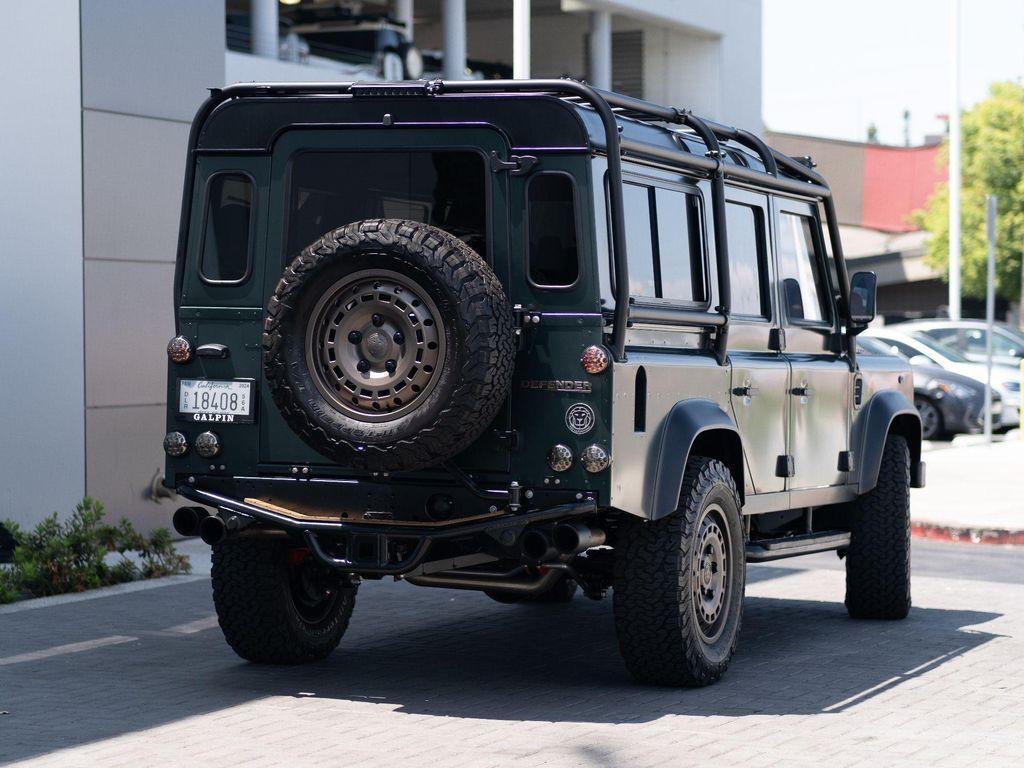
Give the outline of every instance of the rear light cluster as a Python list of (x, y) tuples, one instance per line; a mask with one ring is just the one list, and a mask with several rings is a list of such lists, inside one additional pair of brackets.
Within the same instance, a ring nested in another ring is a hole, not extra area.
[[(210, 459), (220, 455), (222, 446), (219, 436), (211, 431), (205, 431), (196, 437), (194, 444), (194, 449), (199, 456), (205, 459)], [(171, 431), (164, 437), (163, 445), (166, 455), (173, 457), (181, 457), (189, 452), (189, 444), (186, 435), (179, 431)]]
[(588, 374), (596, 375), (601, 373), (608, 368), (611, 359), (608, 351), (602, 346), (593, 345), (586, 348), (583, 353), (580, 360), (583, 368)]
[[(600, 445), (592, 444), (582, 450), (579, 459), (585, 471), (592, 474), (602, 472), (610, 466), (611, 460), (609, 452)], [(550, 449), (548, 456), (548, 462), (552, 471), (560, 473), (569, 470), (575, 462), (575, 458), (571, 449), (563, 444), (557, 444)]]

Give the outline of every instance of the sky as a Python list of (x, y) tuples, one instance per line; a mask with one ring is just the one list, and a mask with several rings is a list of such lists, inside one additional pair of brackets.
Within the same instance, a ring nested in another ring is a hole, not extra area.
[[(944, 123), (938, 116), (950, 110), (950, 0), (763, 0), (763, 110), (766, 129), (853, 140), (865, 140), (869, 124), (875, 123), (881, 143), (904, 144), (903, 110), (910, 109), (910, 143), (921, 143), (926, 135), (944, 132)], [(1024, 0), (960, 0), (960, 100), (965, 109), (984, 98), (992, 81), (1024, 79)]]

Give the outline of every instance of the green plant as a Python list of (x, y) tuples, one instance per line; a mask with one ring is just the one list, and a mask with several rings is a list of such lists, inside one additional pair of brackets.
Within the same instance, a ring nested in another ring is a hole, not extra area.
[[(129, 521), (123, 519), (116, 525), (103, 524), (103, 504), (86, 496), (66, 521), (60, 521), (55, 513), (42, 521), (31, 531), (22, 531), (14, 522), (3, 522), (14, 543), (12, 564), (0, 568), (0, 604), (17, 599), (75, 592), (135, 580), (189, 572), (190, 566), (187, 557), (176, 552), (167, 529), (157, 529), (149, 538), (137, 532)], [(111, 563), (108, 553), (117, 553), (120, 557)]]

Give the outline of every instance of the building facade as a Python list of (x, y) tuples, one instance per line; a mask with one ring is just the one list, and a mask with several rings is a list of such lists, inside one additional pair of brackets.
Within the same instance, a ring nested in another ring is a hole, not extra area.
[[(166, 525), (176, 502), (159, 494), (165, 407), (166, 341), (174, 334), (171, 291), (189, 124), (207, 89), (234, 81), (346, 80), (336, 66), (291, 61), (270, 55), (227, 49), (225, 11), (277, 14), (277, 0), (71, 0), (36, 0), (7, 6), (0, 42), (9, 76), (0, 103), (0, 247), (5, 279), (0, 282), (0, 355), (6, 375), (0, 377), (0, 517), (30, 525), (53, 511), (65, 514), (86, 493), (103, 501), (111, 518), (127, 517), (142, 529)], [(529, 74), (536, 77), (610, 78), (612, 87), (759, 130), (761, 125), (761, 0), (617, 0), (535, 0), (529, 4)], [(422, 50), (443, 50), (447, 41), (462, 44), (466, 57), (513, 65), (512, 0), (429, 0), (400, 0), (393, 6), (363, 1), (360, 11), (403, 15), (413, 21), (413, 40)]]

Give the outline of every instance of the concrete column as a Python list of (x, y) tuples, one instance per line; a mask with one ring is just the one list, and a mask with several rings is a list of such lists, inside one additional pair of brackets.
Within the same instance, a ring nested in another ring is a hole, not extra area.
[(444, 47), (443, 55), (444, 73), (445, 79), (454, 80), (464, 80), (466, 76), (466, 19), (465, 0), (443, 0), (442, 12)]
[(590, 84), (601, 89), (612, 90), (612, 20), (611, 13), (602, 11), (596, 11), (590, 13), (590, 30), (588, 75), (590, 79)]
[(531, 22), (530, 5), (530, 0), (514, 0), (513, 5), (513, 79), (530, 79), (531, 64), (530, 60), (531, 50), (530, 26)]
[(277, 59), (279, 55), (278, 8), (278, 0), (250, 0), (252, 49), (254, 55)]
[(394, 0), (393, 5), (393, 14), (396, 20), (404, 24), (406, 32), (406, 38), (410, 43), (414, 40), (413, 7), (413, 0)]

